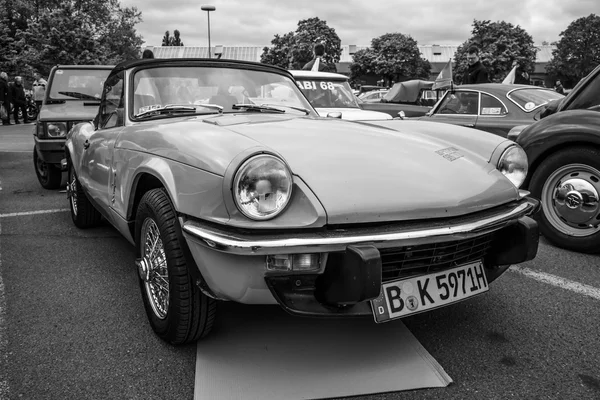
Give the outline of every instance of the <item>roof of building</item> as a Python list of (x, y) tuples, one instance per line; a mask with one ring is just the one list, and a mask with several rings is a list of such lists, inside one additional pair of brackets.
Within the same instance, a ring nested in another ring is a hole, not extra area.
[[(208, 57), (208, 47), (204, 46), (148, 46), (144, 49), (149, 49), (153, 51), (155, 58), (203, 58)], [(264, 47), (270, 47), (270, 45), (263, 46), (222, 46), (222, 58), (249, 61), (260, 62), (260, 58), (263, 52)], [(459, 46), (460, 45), (432, 45), (417, 45), (423, 57), (432, 63), (444, 63), (453, 57)], [(340, 63), (348, 62), (352, 62), (352, 55), (357, 51), (370, 47), (366, 45), (341, 45), (342, 52), (340, 58)], [(536, 62), (538, 63), (549, 62), (552, 58), (552, 51), (557, 46), (549, 45), (537, 45)], [(213, 55), (216, 46), (212, 46)]]

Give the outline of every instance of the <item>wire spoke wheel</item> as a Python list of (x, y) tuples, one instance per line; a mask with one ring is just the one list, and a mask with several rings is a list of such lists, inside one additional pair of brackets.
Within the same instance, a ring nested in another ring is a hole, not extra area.
[(144, 241), (142, 249), (142, 256), (144, 283), (145, 288), (148, 299), (154, 313), (159, 319), (166, 319), (169, 306), (169, 277), (165, 250), (158, 226), (152, 218), (146, 218), (143, 223), (141, 236)]

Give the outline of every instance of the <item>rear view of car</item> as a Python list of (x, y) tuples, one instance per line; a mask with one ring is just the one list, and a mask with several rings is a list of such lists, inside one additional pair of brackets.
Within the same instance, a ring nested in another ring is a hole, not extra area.
[(359, 104), (348, 82), (348, 77), (340, 74), (311, 71), (296, 71), (291, 71), (300, 89), (321, 116), (334, 116), (342, 119), (355, 121), (378, 120), (382, 120), (393, 119), (390, 115), (381, 112), (364, 110)]
[(56, 189), (61, 185), (62, 175), (60, 162), (64, 155), (64, 146), (66, 134), (75, 124), (92, 120), (97, 113), (104, 81), (113, 67), (107, 66), (57, 65), (51, 70), (43, 106), (37, 120), (34, 135), (35, 146), (33, 154), (34, 166), (38, 180), (45, 189)]

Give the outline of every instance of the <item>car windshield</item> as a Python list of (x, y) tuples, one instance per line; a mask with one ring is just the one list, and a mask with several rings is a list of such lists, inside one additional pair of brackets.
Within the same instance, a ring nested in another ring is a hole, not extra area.
[[(176, 105), (183, 107), (193, 105), (211, 105), (207, 107), (193, 107), (208, 112), (218, 110), (224, 112), (286, 112), (305, 115), (311, 108), (294, 83), (289, 77), (269, 72), (225, 67), (179, 66), (168, 65), (136, 70), (133, 77), (133, 99), (132, 118), (152, 110)], [(239, 105), (264, 105), (269, 107), (239, 107)]]
[(559, 99), (565, 96), (552, 90), (537, 88), (525, 88), (523, 89), (517, 89), (510, 92), (507, 96), (510, 100), (526, 112), (530, 112), (548, 103), (553, 100)]
[(104, 82), (111, 70), (109, 69), (75, 69), (65, 68), (56, 70), (51, 80), (48, 95), (50, 100), (99, 100), (101, 96)]
[(296, 78), (298, 86), (306, 96), (314, 108), (360, 108), (356, 99), (348, 82), (344, 81), (326, 79), (304, 78)]

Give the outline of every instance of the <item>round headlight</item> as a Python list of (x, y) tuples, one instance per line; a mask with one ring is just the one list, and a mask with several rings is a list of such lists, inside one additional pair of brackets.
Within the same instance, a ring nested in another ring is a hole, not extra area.
[(274, 217), (284, 210), (291, 197), (292, 189), (292, 177), (291, 173), (283, 161), (271, 155), (259, 155), (246, 160), (238, 170), (234, 178), (233, 187), (235, 203), (240, 211), (249, 218), (256, 220), (266, 220)]
[(515, 144), (506, 149), (503, 153), (498, 162), (497, 169), (503, 174), (518, 188), (522, 185), (527, 175), (528, 169), (528, 161), (526, 153), (520, 146)]

